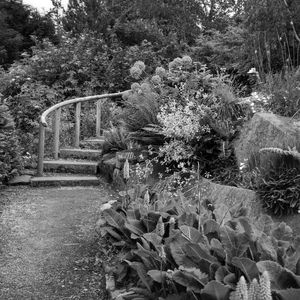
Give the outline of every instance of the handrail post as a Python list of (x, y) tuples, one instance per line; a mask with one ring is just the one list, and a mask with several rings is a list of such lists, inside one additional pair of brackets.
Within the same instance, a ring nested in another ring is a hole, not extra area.
[(53, 117), (54, 124), (53, 128), (54, 134), (53, 146), (54, 154), (54, 159), (58, 159), (59, 150), (59, 146), (60, 122), (61, 112), (61, 108), (57, 108), (59, 109), (55, 110), (55, 113)]
[(96, 103), (96, 137), (100, 137), (101, 135), (101, 111), (102, 101), (100, 100), (99, 99)]
[(45, 127), (40, 122), (39, 131), (39, 141), (38, 158), (38, 164), (37, 175), (39, 176), (43, 176), (43, 170), (44, 152), (45, 134)]
[(74, 144), (75, 148), (79, 148), (80, 136), (80, 124), (81, 108), (81, 102), (77, 102), (79, 103), (76, 103), (76, 111), (75, 128), (75, 142)]

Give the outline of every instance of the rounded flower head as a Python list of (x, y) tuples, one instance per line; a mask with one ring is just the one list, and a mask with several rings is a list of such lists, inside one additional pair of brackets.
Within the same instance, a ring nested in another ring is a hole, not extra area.
[(151, 82), (155, 85), (159, 85), (161, 82), (161, 77), (158, 75), (154, 75), (153, 77), (152, 75)]
[(141, 88), (140, 84), (135, 82), (135, 84), (134, 82), (131, 86), (131, 90), (134, 92), (138, 92)]
[(147, 83), (142, 83), (140, 87), (143, 93), (146, 93), (151, 91), (151, 86)]
[(183, 62), (181, 58), (178, 57), (176, 58), (171, 62), (169, 64), (169, 68), (170, 70), (178, 68), (182, 66), (183, 64)]
[(138, 79), (139, 79), (142, 74), (142, 70), (138, 67), (134, 65), (134, 66), (130, 68), (130, 74), (133, 78)]
[(145, 62), (140, 61), (136, 61), (134, 64), (134, 67), (136, 67), (140, 69), (142, 71), (144, 71), (146, 67), (144, 63)]
[(191, 66), (193, 61), (192, 62), (192, 58), (189, 56), (187, 55), (182, 57), (182, 62), (184, 66)]
[(155, 71), (155, 74), (161, 77), (162, 78), (166, 77), (167, 73), (166, 75), (166, 70), (162, 67), (157, 67)]
[(122, 95), (122, 99), (125, 100), (127, 100), (129, 97), (131, 93), (130, 91), (125, 91)]

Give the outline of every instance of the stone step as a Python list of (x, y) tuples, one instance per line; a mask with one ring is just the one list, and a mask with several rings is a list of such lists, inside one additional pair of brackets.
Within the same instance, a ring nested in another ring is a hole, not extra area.
[(72, 148), (63, 148), (65, 149), (60, 149), (60, 158), (78, 158), (82, 159), (99, 160), (101, 156), (102, 152), (101, 150), (88, 149)]
[(44, 171), (49, 172), (67, 173), (84, 174), (97, 174), (98, 164), (97, 162), (93, 161), (87, 161), (65, 160), (61, 159), (59, 160), (45, 160), (44, 163)]
[(82, 148), (97, 149), (97, 150), (102, 149), (103, 143), (104, 145), (105, 140), (103, 136), (99, 137), (97, 137), (89, 138), (81, 142), (80, 145)]
[(53, 174), (52, 176), (36, 177), (32, 177), (31, 180), (31, 186), (33, 187), (50, 186), (94, 186), (99, 185), (99, 180), (100, 179), (95, 176), (72, 175), (68, 175), (70, 174), (64, 176), (60, 174)]

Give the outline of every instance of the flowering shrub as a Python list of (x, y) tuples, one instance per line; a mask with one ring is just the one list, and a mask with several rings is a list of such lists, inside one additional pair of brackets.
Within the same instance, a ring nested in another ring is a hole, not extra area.
[(144, 135), (144, 141), (148, 140), (150, 145), (154, 142), (159, 146), (157, 156), (162, 164), (171, 164), (175, 162), (176, 167), (181, 169), (195, 160), (201, 160), (205, 157), (206, 161), (217, 159), (220, 154), (226, 156), (224, 144), (234, 138), (240, 124), (247, 118), (247, 110), (240, 104), (228, 77), (222, 74), (214, 77), (204, 65), (193, 61), (189, 56), (178, 57), (169, 63), (168, 70), (160, 66), (155, 69), (155, 75), (145, 73), (146, 67), (141, 61), (136, 62), (130, 70), (130, 75), (141, 82), (134, 82), (131, 86), (131, 92), (124, 96), (126, 114), (121, 117), (126, 127), (131, 131), (140, 132), (139, 141), (143, 140), (140, 135)]

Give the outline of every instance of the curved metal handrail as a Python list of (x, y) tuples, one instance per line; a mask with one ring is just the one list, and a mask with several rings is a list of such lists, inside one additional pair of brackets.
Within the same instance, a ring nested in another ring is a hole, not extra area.
[(47, 116), (52, 112), (59, 108), (72, 104), (78, 103), (81, 102), (85, 102), (95, 100), (99, 100), (105, 98), (112, 98), (116, 97), (121, 96), (125, 93), (129, 91), (128, 89), (128, 91), (118, 92), (119, 93), (114, 93), (99, 95), (90, 96), (77, 98), (72, 99), (61, 102), (52, 106), (42, 113), (41, 117), (40, 118), (40, 124), (41, 124), (45, 127), (49, 126), (48, 125), (46, 121)]
[[(48, 125), (46, 119), (51, 112), (56, 112), (56, 116), (55, 116), (58, 120), (59, 125), (60, 114), (61, 108), (68, 105), (72, 104), (76, 104), (76, 116), (77, 114), (77, 106), (79, 106), (78, 111), (78, 118), (80, 118), (80, 102), (94, 101), (107, 98), (112, 98), (120, 96), (129, 91), (129, 90), (121, 92), (104, 94), (102, 95), (97, 95), (77, 98), (64, 101), (54, 105), (49, 108), (43, 112), (41, 116), (39, 121), (40, 125), (39, 134), (39, 140), (38, 161), (38, 165), (37, 172), (38, 176), (43, 176), (44, 159), (45, 129)], [(59, 126), (58, 124), (54, 134), (56, 135), (55, 144), (55, 152), (58, 157), (59, 141)], [(80, 124), (79, 122), (77, 133), (77, 142), (79, 146), (79, 136)], [(100, 133), (100, 123), (98, 129)]]

